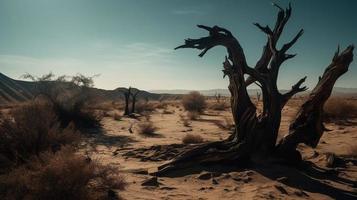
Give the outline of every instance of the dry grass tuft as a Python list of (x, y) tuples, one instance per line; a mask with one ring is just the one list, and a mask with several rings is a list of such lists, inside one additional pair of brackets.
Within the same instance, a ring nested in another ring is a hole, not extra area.
[(188, 119), (193, 120), (198, 120), (200, 117), (200, 113), (195, 111), (190, 111), (186, 113), (188, 114), (187, 115)]
[(112, 189), (122, 190), (125, 189), (126, 183), (123, 177), (119, 175), (117, 171), (111, 167), (103, 166), (95, 161), (87, 161), (84, 156), (76, 155), (71, 148), (64, 148), (56, 153), (48, 152), (40, 154), (39, 159), (34, 159), (26, 165), (16, 168), (8, 174), (0, 176), (0, 197), (3, 199), (31, 199), (46, 200), (44, 199), (60, 200), (64, 199), (69, 200), (102, 199), (108, 199), (108, 191)]
[(139, 134), (141, 134), (147, 136), (151, 136), (155, 135), (155, 130), (156, 132), (157, 128), (152, 121), (148, 120), (141, 122), (138, 123), (138, 128)]
[(191, 134), (187, 134), (183, 137), (182, 142), (185, 144), (193, 144), (202, 143), (204, 141), (202, 137), (199, 135)]
[(183, 107), (184, 107), (186, 111), (188, 111), (202, 113), (206, 107), (206, 102), (205, 97), (198, 92), (190, 92), (190, 93), (184, 96), (182, 100)]

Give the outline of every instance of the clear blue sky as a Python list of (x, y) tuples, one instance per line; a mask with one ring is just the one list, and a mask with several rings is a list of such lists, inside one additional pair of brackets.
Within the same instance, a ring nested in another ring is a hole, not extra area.
[[(143, 89), (203, 89), (226, 88), (227, 80), (222, 79), (221, 67), (226, 51), (221, 47), (213, 49), (202, 59), (197, 56), (199, 52), (191, 49), (173, 51), (173, 48), (181, 44), (186, 37), (204, 37), (207, 33), (196, 28), (195, 24), (218, 25), (228, 28), (239, 40), (245, 51), (249, 64), (253, 66), (260, 55), (267, 37), (251, 23), (256, 22), (273, 25), (278, 10), (267, 0), (104, 0), (0, 0), (0, 72), (16, 79), (27, 72), (39, 75), (52, 71), (57, 74), (70, 74), (81, 73), (86, 75), (101, 74), (96, 80), (96, 87), (110, 89), (129, 85)], [(342, 47), (352, 43), (357, 44), (357, 1), (353, 0), (334, 1), (330, 0), (292, 0), (293, 12), (281, 42), (287, 41), (301, 28), (305, 28), (305, 33), (290, 52), (299, 55), (285, 64), (282, 68), (279, 78), (279, 84), (282, 89), (288, 88), (300, 78), (307, 74), (308, 78), (306, 84), (310, 87), (315, 84), (324, 67), (329, 64), (338, 44)], [(338, 87), (357, 87), (357, 60), (350, 66), (350, 71), (337, 82)], [(289, 1), (275, 1), (285, 8)]]

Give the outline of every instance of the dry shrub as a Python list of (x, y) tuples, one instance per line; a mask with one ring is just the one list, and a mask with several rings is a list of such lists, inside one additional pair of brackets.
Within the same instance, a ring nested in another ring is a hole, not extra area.
[(157, 105), (156, 103), (156, 108), (159, 109), (166, 109), (168, 107), (168, 103), (164, 101), (161, 102), (160, 101)]
[(357, 103), (351, 102), (353, 101), (348, 101), (347, 99), (335, 97), (336, 98), (330, 98), (326, 103), (324, 107), (325, 115), (327, 118), (328, 119), (346, 119), (350, 118), (357, 117)]
[(224, 102), (216, 102), (212, 104), (209, 106), (210, 109), (219, 111), (223, 111), (227, 109), (228, 108), (230, 107)]
[(190, 127), (191, 125), (189, 121), (184, 115), (180, 115), (180, 118), (182, 122), (185, 127)]
[(37, 77), (27, 73), (22, 77), (31, 80), (35, 82), (34, 89), (35, 87), (35, 94), (36, 98), (44, 99), (52, 104), (58, 117), (58, 119), (61, 123), (62, 127), (66, 127), (70, 123), (74, 122), (77, 128), (91, 128), (100, 126), (100, 116), (97, 116), (93, 109), (90, 109), (90, 102), (96, 105), (96, 96), (94, 92), (89, 89), (95, 85), (93, 80), (97, 75), (91, 77), (87, 77), (81, 74), (77, 74), (70, 77), (65, 75), (56, 77), (52, 72), (39, 77)]
[(146, 136), (150, 136), (154, 135), (156, 130), (157, 130), (157, 128), (152, 121), (148, 120), (141, 122), (138, 123), (138, 128), (139, 134), (141, 134)]
[(205, 97), (198, 92), (196, 91), (192, 92), (191, 92), (183, 97), (182, 102), (184, 108), (188, 111), (192, 111), (200, 113), (202, 113), (206, 107), (206, 102)]
[(232, 130), (230, 129), (234, 128), (234, 124), (231, 118), (225, 116), (223, 120), (224, 121), (216, 120), (218, 121), (214, 121), (214, 124), (218, 127), (225, 130)]
[(200, 118), (200, 113), (195, 111), (190, 111), (186, 113), (188, 114), (187, 115), (188, 119), (192, 120), (196, 120)]
[(138, 102), (135, 107), (135, 109), (136, 113), (140, 113), (138, 114), (153, 112), (155, 109), (155, 105), (152, 103), (142, 102)]
[(79, 128), (91, 128), (100, 127), (100, 123), (102, 116), (97, 114), (94, 110), (87, 108), (86, 107), (86, 103), (81, 100), (80, 100), (73, 102), (69, 102), (55, 101), (53, 102), (57, 116), (62, 126), (66, 126), (70, 123), (72, 122)]
[(11, 119), (5, 119), (0, 125), (0, 162), (6, 166), (0, 166), (0, 170), (16, 165), (24, 163), (31, 157), (35, 155), (39, 155), (40, 152), (52, 149), (54, 151), (58, 150), (62, 145), (75, 143), (79, 138), (79, 133), (75, 131), (74, 126), (70, 124), (67, 128), (61, 129), (56, 116), (51, 105), (40, 103), (29, 103), (31, 104), (24, 105), (16, 109), (11, 112)]
[(49, 199), (54, 200), (73, 200), (100, 199), (108, 199), (108, 190), (114, 189), (123, 190), (126, 185), (124, 178), (112, 167), (103, 166), (95, 161), (87, 161), (84, 156), (76, 155), (71, 148), (62, 148), (64, 149), (56, 153), (49, 152), (43, 153), (36, 159), (34, 159), (26, 165), (16, 168), (8, 174), (0, 176), (0, 197), (3, 199), (22, 199), (45, 200)]
[(199, 135), (193, 134), (187, 134), (183, 137), (182, 142), (185, 144), (194, 144), (201, 143), (203, 142), (203, 138)]

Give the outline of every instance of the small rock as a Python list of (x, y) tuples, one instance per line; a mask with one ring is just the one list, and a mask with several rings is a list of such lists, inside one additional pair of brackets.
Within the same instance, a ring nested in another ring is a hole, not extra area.
[(232, 177), (230, 174), (224, 174), (223, 178), (226, 179), (228, 179)]
[(331, 153), (328, 153), (325, 155), (326, 157), (325, 156), (326, 160), (326, 166), (329, 167), (334, 167), (336, 164), (336, 158), (335, 154)]
[(239, 177), (233, 177), (232, 179), (236, 181), (241, 181), (243, 180)]
[(139, 169), (132, 172), (135, 174), (137, 174), (148, 175), (148, 171), (144, 169)]
[(217, 185), (219, 184), (217, 180), (216, 179), (212, 179), (212, 184)]
[(173, 187), (162, 187), (159, 189), (164, 190), (174, 190), (178, 188)]
[(226, 192), (230, 192), (230, 190), (226, 188), (223, 190)]
[(294, 194), (300, 197), (304, 196), (308, 197), (306, 196), (310, 196), (308, 194), (301, 190), (298, 190), (294, 192)]
[(110, 189), (107, 191), (108, 200), (109, 199), (117, 199), (117, 195), (116, 192)]
[(206, 180), (211, 179), (212, 175), (210, 172), (204, 172), (200, 174), (197, 178), (201, 180)]
[(288, 182), (288, 178), (286, 177), (280, 177), (276, 179), (278, 181), (283, 183), (287, 183)]
[(313, 156), (312, 154), (311, 158), (315, 158), (319, 156), (319, 153), (316, 151), (314, 151)]
[(247, 176), (251, 176), (255, 173), (252, 171), (247, 171), (245, 173)]
[(205, 187), (202, 187), (198, 190), (201, 191), (202, 191), (206, 189)]
[(144, 181), (143, 182), (141, 185), (144, 186), (153, 186), (158, 187), (159, 185), (159, 183), (157, 177), (152, 177)]
[(244, 183), (247, 183), (251, 181), (253, 179), (250, 177), (246, 177), (242, 179)]
[(288, 194), (288, 193), (284, 187), (280, 185), (275, 185), (275, 188), (280, 191), (280, 192), (284, 194)]

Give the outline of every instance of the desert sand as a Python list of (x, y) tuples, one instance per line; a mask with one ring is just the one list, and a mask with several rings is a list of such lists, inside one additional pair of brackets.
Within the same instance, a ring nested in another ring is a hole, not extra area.
[[(357, 172), (356, 159), (357, 119), (351, 119), (325, 124), (330, 131), (325, 133), (316, 149), (302, 145), (297, 148), (303, 155), (304, 163), (299, 168), (277, 164), (263, 164), (237, 163), (237, 166), (228, 166), (222, 163), (216, 166), (204, 167), (179, 171), (168, 177), (154, 177), (147, 173), (156, 171), (158, 166), (168, 161), (181, 152), (198, 144), (182, 145), (182, 138), (187, 134), (200, 135), (205, 141), (214, 141), (221, 140), (229, 136), (230, 131), (218, 127), (214, 122), (218, 120), (222, 121), (231, 115), (230, 109), (223, 111), (206, 110), (197, 120), (190, 120), (188, 127), (184, 125), (181, 118), (186, 113), (179, 101), (171, 101), (165, 110), (157, 109), (150, 114), (150, 119), (158, 129), (153, 136), (145, 136), (138, 133), (138, 122), (145, 120), (143, 116), (136, 119), (123, 117), (119, 120), (112, 118), (117, 113), (123, 112), (112, 108), (105, 109), (105, 117), (101, 120), (102, 130), (92, 130), (93, 134), (87, 137), (81, 145), (81, 153), (85, 154), (104, 163), (116, 166), (124, 176), (129, 184), (125, 191), (119, 193), (123, 199), (271, 199), (355, 199), (357, 195)], [(284, 108), (279, 137), (283, 136), (288, 130), (289, 122), (296, 112), (301, 100), (294, 99)], [(332, 167), (328, 165), (327, 160), (329, 153), (333, 153), (337, 156)], [(132, 133), (128, 130), (132, 126)]]

